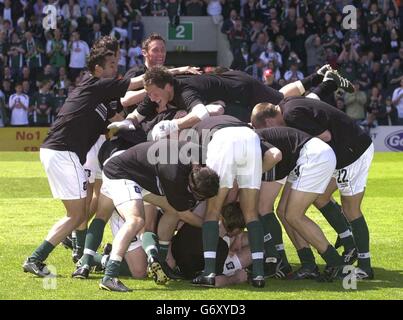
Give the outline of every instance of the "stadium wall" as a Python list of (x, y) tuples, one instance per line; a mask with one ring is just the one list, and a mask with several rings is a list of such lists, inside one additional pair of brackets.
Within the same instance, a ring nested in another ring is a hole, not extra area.
[(233, 58), (227, 36), (221, 32), (222, 22), (215, 24), (210, 16), (180, 16), (180, 25), (175, 29), (169, 27), (169, 21), (168, 17), (143, 17), (142, 21), (144, 25), (145, 37), (154, 31), (160, 34), (166, 39), (167, 55), (167, 65), (178, 65), (191, 64), (200, 66), (207, 65), (218, 65), (228, 67), (231, 65)]
[[(0, 151), (39, 151), (39, 148), (46, 136), (49, 128), (25, 127), (14, 128), (8, 127), (10, 128), (0, 128)], [(403, 126), (378, 126), (377, 128), (371, 129), (371, 136), (374, 142), (375, 151), (380, 152), (403, 152)]]

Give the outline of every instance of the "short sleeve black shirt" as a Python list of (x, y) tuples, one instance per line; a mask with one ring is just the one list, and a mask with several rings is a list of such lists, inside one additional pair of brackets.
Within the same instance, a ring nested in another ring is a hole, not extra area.
[(280, 104), (284, 119), (287, 126), (299, 129), (308, 133), (313, 136), (317, 136), (329, 129), (333, 139), (328, 143), (333, 149), (336, 155), (337, 161), (337, 169), (345, 167), (353, 163), (365, 152), (372, 142), (371, 138), (346, 114), (322, 101), (301, 97), (285, 98)]
[(82, 82), (73, 91), (68, 97), (58, 114), (42, 146), (44, 148), (63, 151), (71, 151), (77, 154), (82, 164), (85, 163), (87, 153), (97, 140), (100, 134), (103, 134), (106, 128), (106, 120), (114, 116), (116, 112), (109, 107), (109, 102), (124, 96), (130, 84), (130, 80), (120, 80), (113, 78), (98, 79), (87, 73)]
[(301, 150), (304, 146), (312, 137), (308, 134), (295, 128), (283, 127), (274, 127), (270, 128), (256, 130), (256, 132), (259, 136), (261, 140), (262, 152), (262, 157), (269, 148), (276, 147), (282, 152), (282, 160), (273, 168), (275, 180), (280, 180), (287, 176), (296, 166)]
[[(192, 163), (184, 163), (180, 158), (171, 157), (172, 154), (177, 154), (188, 143), (175, 140), (165, 139), (155, 142), (148, 142), (142, 143), (131, 148), (119, 155), (111, 158), (104, 166), (104, 174), (111, 179), (128, 179), (136, 182), (143, 188), (154, 194), (158, 195), (165, 196), (172, 207), (179, 211), (184, 211), (192, 208), (196, 205), (196, 201), (189, 189), (189, 175), (192, 169)], [(150, 161), (150, 155), (158, 155), (161, 161)]]

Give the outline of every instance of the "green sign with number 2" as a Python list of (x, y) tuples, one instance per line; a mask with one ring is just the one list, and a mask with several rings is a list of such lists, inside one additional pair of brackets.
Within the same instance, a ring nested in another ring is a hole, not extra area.
[(168, 40), (193, 40), (193, 23), (191, 22), (183, 22), (175, 28), (170, 26), (168, 26)]

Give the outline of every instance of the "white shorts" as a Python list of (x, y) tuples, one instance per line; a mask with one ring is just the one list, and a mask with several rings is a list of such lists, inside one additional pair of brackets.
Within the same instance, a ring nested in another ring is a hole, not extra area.
[(298, 158), (296, 167), (290, 172), (287, 181), (292, 183), (292, 189), (299, 191), (322, 194), (324, 193), (333, 175), (336, 165), (336, 157), (333, 150), (329, 145), (318, 138), (313, 138), (307, 142), (301, 150), (299, 158)]
[(354, 162), (348, 166), (344, 167), (345, 168), (335, 170), (334, 175), (339, 190), (341, 195), (346, 196), (352, 196), (363, 192), (366, 186), (367, 179), (370, 166), (371, 165), (374, 153), (374, 146), (372, 143), (365, 152)]
[(83, 167), (87, 173), (89, 183), (94, 183), (96, 178), (97, 179), (102, 179), (102, 172), (98, 159), (98, 154), (100, 149), (102, 145), (106, 140), (106, 139), (105, 135), (100, 135), (100, 136), (96, 142), (91, 148), (86, 157), (86, 161)]
[(262, 174), (262, 162), (260, 142), (258, 135), (251, 129), (247, 127), (228, 127), (220, 130), (215, 133), (207, 148), (207, 154), (206, 165), (218, 173), (220, 180), (220, 188), (232, 188), (235, 179), (237, 181), (239, 188), (256, 189), (260, 189)]
[(87, 196), (87, 176), (82, 166), (76, 153), (69, 151), (60, 151), (44, 148), (40, 148), (40, 159), (47, 175), (51, 191), (54, 198), (64, 200), (74, 200), (84, 198)]
[(111, 199), (116, 207), (126, 202), (136, 200), (143, 200), (142, 191), (142, 187), (134, 181), (125, 179), (111, 179), (107, 178), (103, 172), (102, 175), (102, 184), (100, 192), (104, 195)]
[[(113, 237), (115, 237), (118, 232), (125, 222), (125, 221), (115, 210), (112, 215), (109, 221)], [(136, 236), (132, 241), (129, 246), (127, 252), (133, 251), (134, 250), (140, 247), (142, 247), (142, 241), (140, 237), (141, 236)]]

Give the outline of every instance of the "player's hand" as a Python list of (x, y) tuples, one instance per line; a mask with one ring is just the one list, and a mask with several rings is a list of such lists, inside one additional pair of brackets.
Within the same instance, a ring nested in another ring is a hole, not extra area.
[(180, 67), (179, 69), (179, 73), (182, 74), (193, 74), (198, 75), (202, 74), (199, 67), (196, 67), (187, 66), (183, 67)]
[(152, 138), (154, 141), (166, 138), (169, 135), (173, 133), (178, 131), (179, 129), (177, 122), (178, 121), (172, 120), (164, 120), (156, 124), (152, 130)]
[(135, 130), (135, 127), (132, 121), (127, 119), (126, 119), (122, 121), (113, 122), (107, 127), (110, 131), (110, 133), (111, 135), (115, 135), (117, 131), (122, 130)]

